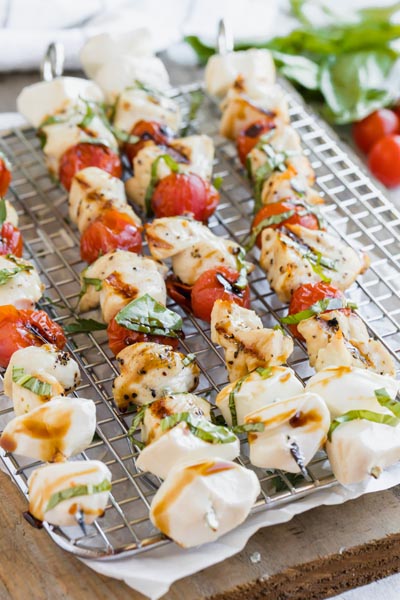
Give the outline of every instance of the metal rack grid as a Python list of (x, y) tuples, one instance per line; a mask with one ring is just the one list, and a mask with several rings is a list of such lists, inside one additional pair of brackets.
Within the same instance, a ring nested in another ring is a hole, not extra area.
[[(362, 248), (371, 255), (371, 267), (350, 290), (351, 299), (356, 302), (373, 335), (382, 341), (395, 357), (400, 349), (399, 317), (400, 313), (400, 215), (342, 148), (331, 131), (308, 110), (293, 89), (288, 87), (292, 124), (298, 131), (318, 177), (318, 188), (327, 201), (323, 210), (331, 228), (351, 244)], [(60, 546), (75, 554), (92, 558), (108, 558), (140, 552), (169, 542), (151, 524), (148, 518), (149, 504), (160, 482), (151, 475), (139, 473), (135, 467), (136, 450), (126, 436), (132, 414), (121, 414), (112, 403), (112, 382), (118, 371), (108, 346), (105, 332), (79, 334), (72, 337), (68, 347), (82, 369), (82, 383), (76, 394), (96, 401), (97, 425), (95, 440), (80, 458), (100, 459), (112, 470), (113, 486), (111, 498), (104, 517), (88, 528), (86, 537), (78, 528), (63, 529), (44, 524), (45, 529)], [(40, 305), (63, 326), (76, 318), (75, 309), (80, 288), (79, 273), (86, 265), (80, 260), (78, 234), (68, 221), (66, 192), (49, 178), (35, 133), (30, 127), (5, 131), (0, 137), (0, 147), (12, 161), (14, 181), (8, 196), (18, 211), (27, 257), (35, 261), (47, 291)], [(237, 159), (234, 146), (218, 134), (219, 111), (206, 95), (194, 125), (194, 130), (211, 135), (216, 147), (215, 174), (224, 178), (218, 212), (210, 219), (210, 228), (218, 235), (231, 237), (239, 241), (247, 234), (252, 211), (251, 190)], [(254, 468), (261, 482), (262, 492), (253, 510), (268, 509), (336, 484), (325, 455), (321, 451), (308, 467), (309, 480), (278, 471), (272, 472)], [(185, 340), (182, 344), (182, 351), (195, 353), (202, 371), (197, 393), (212, 400), (227, 380), (222, 353), (211, 343), (209, 327), (183, 312), (179, 305), (169, 304), (184, 317)], [(258, 266), (251, 277), (252, 307), (261, 317), (266, 328), (277, 324), (286, 310), (270, 289), (264, 274)], [(22, 492), (27, 496), (27, 477), (39, 465), (1, 451), (2, 461)], [(304, 382), (312, 373), (304, 346), (297, 342), (289, 363)], [(12, 403), (3, 395), (0, 401), (0, 430), (13, 416)], [(187, 113), (191, 94), (200, 87), (196, 84), (176, 90), (175, 95)], [(250, 468), (243, 440), (240, 462)], [(257, 264), (257, 248), (253, 257)]]

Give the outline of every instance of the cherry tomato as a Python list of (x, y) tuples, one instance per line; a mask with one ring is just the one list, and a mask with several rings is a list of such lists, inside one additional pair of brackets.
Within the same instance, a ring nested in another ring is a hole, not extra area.
[(206, 221), (216, 209), (219, 201), (219, 193), (214, 187), (197, 175), (192, 173), (186, 174), (176, 173), (172, 173), (159, 181), (155, 188), (152, 199), (152, 207), (156, 217), (167, 217), (181, 215), (191, 212), (196, 220), (202, 221)]
[[(345, 298), (343, 292), (335, 287), (324, 282), (304, 284), (295, 290), (291, 299), (289, 307), (289, 314), (295, 314), (308, 309), (315, 303), (326, 298)], [(294, 336), (302, 339), (301, 333), (299, 333), (296, 325), (290, 325), (289, 328)]]
[(380, 109), (375, 111), (365, 118), (358, 122), (354, 123), (353, 128), (353, 136), (357, 145), (363, 152), (368, 153), (375, 143), (384, 136), (398, 132), (400, 123), (398, 115), (390, 109)]
[(400, 185), (400, 135), (389, 135), (378, 141), (373, 147), (368, 158), (368, 165), (373, 175), (389, 188)]
[(85, 143), (80, 143), (69, 148), (61, 157), (59, 169), (59, 178), (63, 186), (69, 191), (71, 186), (73, 176), (79, 171), (88, 167), (97, 167), (109, 173), (115, 177), (121, 178), (122, 174), (122, 165), (119, 156), (113, 151), (105, 145)]
[(178, 347), (179, 339), (166, 336), (155, 336), (133, 331), (118, 324), (114, 317), (110, 322), (107, 328), (109, 346), (112, 352), (116, 355), (123, 349), (128, 346), (140, 342), (152, 342), (171, 346), (175, 349)]
[(168, 146), (174, 135), (171, 129), (164, 125), (156, 121), (149, 121), (141, 120), (135, 124), (131, 131), (131, 135), (139, 137), (139, 141), (135, 143), (124, 143), (124, 151), (131, 163), (140, 150), (145, 147), (148, 141), (152, 141), (157, 145)]
[(44, 311), (38, 310), (18, 310), (12, 305), (5, 305), (0, 307), (0, 366), (6, 368), (14, 352), (21, 348), (32, 346), (40, 346), (45, 343), (51, 343), (61, 349), (65, 346), (66, 340), (65, 336), (60, 326), (52, 320)]
[(0, 154), (0, 197), (4, 196), (7, 192), (10, 183), (12, 178), (8, 163)]
[[(255, 216), (252, 223), (252, 229), (260, 223), (274, 215), (278, 215), (286, 212), (295, 211), (295, 214), (280, 223), (268, 225), (268, 227), (275, 229), (283, 226), (287, 224), (296, 225), (300, 225), (309, 229), (315, 230), (320, 229), (318, 219), (315, 214), (308, 211), (305, 206), (299, 205), (287, 200), (282, 200), (284, 201), (277, 202), (264, 206)], [(257, 237), (256, 243), (259, 248), (261, 248), (261, 232)]]
[(246, 162), (246, 158), (249, 153), (259, 141), (261, 136), (270, 131), (276, 127), (275, 121), (275, 117), (271, 116), (255, 122), (239, 133), (237, 140), (237, 149), (240, 161), (244, 166)]
[(88, 226), (81, 237), (80, 246), (82, 260), (91, 263), (101, 255), (116, 249), (124, 250), (139, 253), (142, 248), (142, 239), (140, 230), (130, 216), (114, 209), (106, 209), (101, 215)]
[(170, 298), (172, 298), (175, 302), (189, 310), (191, 309), (191, 295), (193, 286), (183, 283), (177, 280), (174, 275), (169, 275), (166, 280), (166, 286), (167, 292)]
[[(204, 272), (197, 280), (192, 288), (191, 301), (193, 313), (199, 318), (210, 323), (212, 307), (217, 299), (229, 300), (246, 308), (250, 308), (250, 290), (248, 284), (243, 291), (235, 289), (234, 285), (238, 279), (239, 275), (237, 271), (226, 267), (218, 267)], [(225, 280), (225, 286), (223, 280)]]
[(23, 242), (21, 233), (19, 229), (15, 227), (9, 222), (4, 222), (1, 227), (0, 236), (0, 255), (12, 254), (18, 257), (22, 257), (23, 246)]

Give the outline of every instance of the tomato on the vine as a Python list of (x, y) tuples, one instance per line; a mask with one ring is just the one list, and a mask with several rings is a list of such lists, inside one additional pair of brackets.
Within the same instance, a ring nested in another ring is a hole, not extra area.
[(373, 147), (368, 158), (368, 165), (373, 175), (389, 188), (400, 185), (400, 135), (389, 135), (379, 140)]
[(83, 142), (69, 148), (61, 157), (59, 168), (59, 180), (69, 192), (74, 175), (81, 170), (90, 167), (97, 167), (118, 178), (122, 177), (122, 166), (120, 158), (115, 152), (105, 145), (99, 144), (94, 144)]
[(375, 143), (386, 135), (397, 133), (399, 130), (400, 123), (398, 115), (393, 110), (383, 108), (375, 111), (360, 121), (353, 124), (353, 136), (357, 145), (363, 152), (368, 153)]

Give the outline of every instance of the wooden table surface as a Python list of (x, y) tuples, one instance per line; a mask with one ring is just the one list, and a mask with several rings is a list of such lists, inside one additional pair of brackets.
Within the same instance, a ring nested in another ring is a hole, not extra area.
[[(255, 600), (261, 598), (268, 600), (320, 600), (400, 571), (400, 486), (389, 491), (372, 494), (336, 507), (322, 507), (296, 517), (291, 522), (263, 529), (255, 534), (241, 553), (215, 566), (180, 581), (173, 585), (165, 600), (186, 600), (203, 599), (224, 600)], [(50, 540), (45, 532), (32, 529), (21, 515), (27, 507), (22, 496), (6, 475), (0, 474), (0, 600), (139, 600), (144, 598), (121, 582), (96, 574), (75, 558), (61, 550)], [(0, 75), (0, 111), (15, 111), (15, 97), (25, 84), (39, 80), (36, 74)], [(192, 80), (199, 77), (199, 72), (185, 69), (172, 78), (178, 83)], [(251, 559), (255, 552), (260, 554), (260, 561), (255, 563)]]
[[(321, 600), (347, 589), (362, 585), (400, 571), (400, 486), (387, 491), (368, 495), (340, 506), (318, 508), (298, 516), (288, 523), (263, 529), (253, 536), (243, 551), (235, 556), (174, 584), (164, 600), (186, 600), (203, 599), (224, 600), (287, 600)], [(58, 548), (43, 530), (35, 530), (22, 518), (22, 511), (26, 509), (25, 501), (18, 490), (5, 474), (0, 474), (0, 600), (139, 600), (144, 598), (121, 582), (97, 574), (72, 556)], [(252, 562), (253, 553), (260, 553), (260, 562)]]

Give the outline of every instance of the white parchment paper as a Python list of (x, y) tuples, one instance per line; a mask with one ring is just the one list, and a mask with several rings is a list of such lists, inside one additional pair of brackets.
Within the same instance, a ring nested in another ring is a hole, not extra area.
[(91, 560), (82, 560), (85, 564), (99, 573), (122, 580), (129, 586), (154, 600), (163, 596), (175, 581), (218, 563), (242, 550), (251, 536), (260, 528), (289, 521), (296, 515), (318, 506), (341, 504), (364, 494), (388, 489), (400, 483), (400, 465), (396, 465), (384, 472), (378, 480), (371, 479), (361, 484), (345, 487), (338, 485), (329, 489), (316, 492), (309, 496), (282, 507), (267, 510), (250, 516), (246, 522), (238, 528), (215, 542), (195, 549), (185, 550), (173, 544), (130, 558), (104, 562)]

